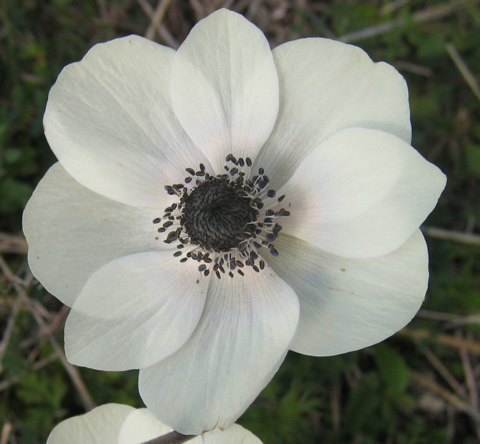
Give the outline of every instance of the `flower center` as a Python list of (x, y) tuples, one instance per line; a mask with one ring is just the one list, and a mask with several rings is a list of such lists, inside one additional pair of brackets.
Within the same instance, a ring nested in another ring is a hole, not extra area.
[(261, 257), (263, 250), (277, 257), (278, 253), (273, 244), (282, 228), (278, 221), (291, 213), (284, 208), (279, 208), (285, 196), (274, 199), (277, 193), (269, 187), (269, 179), (262, 168), (258, 168), (258, 174), (250, 176), (252, 164), (251, 158), (237, 159), (230, 153), (226, 158), (225, 173), (214, 176), (205, 171), (205, 166), (201, 163), (198, 172), (191, 168), (185, 168), (190, 175), (184, 179), (185, 184), (176, 184), (165, 186), (166, 193), (178, 196), (179, 201), (164, 209), (164, 216), (153, 219), (153, 224), (163, 224), (157, 231), (166, 234), (165, 243), (177, 243), (174, 256), (179, 257), (181, 264), (190, 259), (199, 262), (198, 270), (206, 277), (213, 271), (219, 279), (225, 273), (234, 278), (234, 273), (244, 276), (243, 268), (250, 265), (257, 273), (265, 268), (265, 262)]
[[(244, 239), (252, 235), (253, 226), (248, 229), (248, 223), (257, 219), (258, 211), (251, 204), (247, 194), (243, 187), (237, 183), (214, 177), (203, 182), (186, 198), (181, 222), (190, 239), (190, 243), (198, 245), (207, 250), (218, 252), (226, 252), (233, 248), (237, 248)], [(247, 228), (248, 233), (244, 233)]]

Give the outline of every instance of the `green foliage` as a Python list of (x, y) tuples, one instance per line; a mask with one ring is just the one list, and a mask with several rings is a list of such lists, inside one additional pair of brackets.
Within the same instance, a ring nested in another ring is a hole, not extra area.
[(266, 443), (270, 442), (281, 443), (291, 443), (299, 439), (305, 439), (308, 435), (308, 431), (304, 430), (305, 426), (305, 418), (314, 416), (318, 410), (319, 406), (319, 400), (312, 395), (309, 390), (305, 388), (304, 384), (295, 379), (290, 385), (288, 390), (284, 391), (281, 386), (270, 384), (262, 393), (260, 397), (255, 404), (250, 407), (246, 414), (242, 417), (241, 422), (244, 426), (250, 430), (256, 430), (256, 434)]
[(138, 392), (137, 386), (138, 382), (138, 371), (118, 372), (103, 372), (101, 378), (98, 377), (98, 372), (90, 369), (83, 369), (82, 373), (85, 379), (85, 383), (91, 392), (96, 394), (95, 399), (99, 405), (108, 403), (114, 400), (118, 403), (130, 405), (137, 408), (144, 407)]
[(7, 177), (0, 185), (0, 195), (2, 195), (2, 199), (0, 203), (0, 211), (4, 214), (14, 214), (23, 209), (33, 191), (31, 185), (17, 180), (11, 177)]
[[(67, 386), (62, 378), (57, 377), (43, 373), (32, 372), (25, 375), (19, 382), (17, 388), (17, 394), (27, 406), (26, 412), (25, 425), (40, 430), (44, 430), (50, 428), (56, 413), (61, 407), (61, 403), (67, 391)], [(45, 425), (45, 416), (50, 419), (49, 423)]]
[(474, 143), (470, 143), (465, 146), (466, 152), (466, 160), (468, 167), (469, 171), (478, 178), (480, 179), (480, 144)]
[(399, 395), (405, 391), (408, 385), (409, 379), (409, 371), (404, 358), (401, 353), (394, 348), (384, 343), (377, 345), (374, 349), (374, 357), (376, 365), (378, 369), (381, 380), (385, 387), (395, 395)]

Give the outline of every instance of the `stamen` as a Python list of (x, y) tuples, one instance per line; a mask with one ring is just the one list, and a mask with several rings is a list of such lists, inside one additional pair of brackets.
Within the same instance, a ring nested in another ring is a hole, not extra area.
[(173, 254), (182, 263), (192, 260), (199, 262), (198, 271), (206, 278), (212, 271), (219, 280), (224, 275), (234, 278), (236, 274), (244, 277), (244, 267), (249, 267), (258, 273), (266, 268), (266, 263), (261, 257), (264, 246), (274, 258), (280, 254), (273, 245), (283, 227), (276, 220), (289, 216), (290, 212), (283, 207), (279, 209), (279, 203), (285, 199), (285, 194), (272, 201), (276, 196), (276, 191), (270, 187), (270, 180), (262, 167), (258, 168), (258, 175), (249, 176), (253, 163), (250, 157), (237, 158), (232, 154), (227, 154), (223, 174), (215, 175), (206, 171), (205, 165), (200, 162), (198, 170), (189, 167), (184, 169), (189, 175), (184, 179), (184, 183), (168, 185), (164, 187), (168, 195), (178, 197), (178, 201), (165, 208), (163, 216), (152, 219), (154, 224), (163, 224), (156, 230), (160, 233), (167, 233), (163, 241), (168, 244), (176, 243), (176, 249)]

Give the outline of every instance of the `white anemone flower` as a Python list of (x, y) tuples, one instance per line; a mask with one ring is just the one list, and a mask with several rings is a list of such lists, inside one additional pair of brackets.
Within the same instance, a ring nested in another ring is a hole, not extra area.
[[(144, 408), (136, 409), (127, 405), (111, 403), (97, 407), (85, 414), (67, 419), (58, 424), (52, 431), (49, 436), (46, 444), (138, 444), (172, 433), (172, 428), (165, 425), (156, 418), (149, 410)], [(224, 430), (217, 429), (207, 432), (188, 441), (189, 444), (262, 444), (261, 440), (240, 425), (234, 424)]]
[(445, 184), (445, 175), (412, 148), (407, 86), (400, 74), (386, 63), (374, 63), (360, 48), (323, 38), (307, 38), (283, 44), (272, 50), (262, 32), (239, 14), (221, 9), (198, 23), (177, 51), (134, 35), (94, 46), (81, 61), (65, 67), (50, 92), (44, 119), (46, 137), (59, 162), (51, 168), (36, 189), (24, 212), (24, 230), (29, 246), (29, 263), (34, 274), (50, 292), (71, 308), (65, 327), (66, 355), (73, 364), (104, 370), (140, 369), (139, 388), (144, 402), (157, 416), (181, 433), (193, 434), (234, 423), (271, 379), (290, 350), (313, 356), (335, 355), (366, 347), (387, 338), (409, 322), (423, 303), (428, 281), (428, 253), (419, 226), (434, 207)]

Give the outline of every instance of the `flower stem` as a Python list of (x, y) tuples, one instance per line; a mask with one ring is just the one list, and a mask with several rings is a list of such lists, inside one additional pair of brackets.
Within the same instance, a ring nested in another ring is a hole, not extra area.
[(173, 431), (165, 435), (155, 438), (142, 444), (180, 444), (190, 440), (196, 437), (195, 435), (184, 435), (174, 431)]

